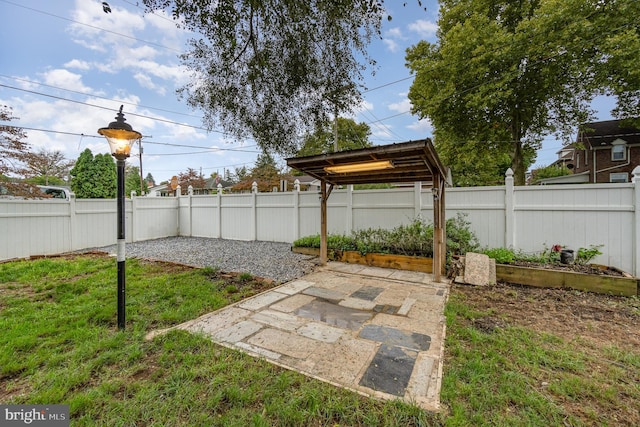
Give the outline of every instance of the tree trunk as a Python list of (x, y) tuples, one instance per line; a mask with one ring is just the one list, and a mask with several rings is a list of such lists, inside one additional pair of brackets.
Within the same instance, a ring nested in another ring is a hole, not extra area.
[(518, 140), (514, 140), (514, 148), (512, 156), (511, 168), (514, 173), (514, 184), (520, 186), (525, 184), (525, 174), (526, 172), (524, 164), (522, 143)]
[(523, 156), (522, 133), (522, 128), (520, 116), (516, 112), (511, 125), (511, 137), (513, 148), (511, 162), (511, 168), (514, 173), (514, 185), (520, 186), (525, 185), (525, 173), (526, 173)]

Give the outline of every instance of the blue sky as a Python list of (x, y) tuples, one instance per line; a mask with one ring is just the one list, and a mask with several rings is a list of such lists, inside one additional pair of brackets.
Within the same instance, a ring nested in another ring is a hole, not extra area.
[[(122, 103), (127, 122), (144, 135), (142, 164), (144, 175), (151, 173), (158, 183), (190, 168), (202, 171), (204, 175), (244, 166), (251, 168), (259, 151), (252, 139), (241, 143), (226, 140), (221, 132), (206, 132), (202, 127), (200, 112), (192, 110), (176, 97), (175, 90), (186, 83), (188, 75), (181, 67), (177, 56), (183, 49), (189, 34), (178, 30), (170, 18), (160, 13), (145, 15), (135, 0), (110, 0), (111, 14), (104, 13), (100, 0), (0, 0), (0, 15), (4, 17), (0, 35), (4, 49), (0, 69), (0, 104), (13, 107), (17, 119), (10, 124), (25, 127), (31, 146), (62, 151), (68, 159), (76, 159), (84, 149), (90, 148), (94, 154), (108, 152), (107, 142), (96, 131), (112, 121)], [(378, 64), (375, 74), (365, 73), (367, 91), (364, 95), (364, 103), (353, 112), (353, 120), (367, 123), (372, 131), (371, 141), (376, 145), (420, 139), (431, 136), (431, 123), (411, 115), (407, 93), (412, 81), (404, 59), (406, 49), (423, 39), (435, 41), (438, 6), (436, 0), (422, 1), (426, 11), (415, 2), (386, 1), (386, 6), (393, 20), (383, 22), (382, 39), (373, 41), (369, 51)], [(550, 136), (544, 140), (535, 165), (547, 165), (555, 160), (562, 144)], [(600, 103), (599, 120), (610, 119), (610, 103)], [(129, 162), (139, 166), (138, 149), (134, 148)]]

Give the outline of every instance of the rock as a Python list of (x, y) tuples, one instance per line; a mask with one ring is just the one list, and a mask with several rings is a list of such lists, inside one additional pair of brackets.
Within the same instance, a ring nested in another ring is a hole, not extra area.
[(491, 260), (487, 255), (469, 252), (465, 254), (464, 273), (464, 282), (468, 284), (484, 286), (496, 283), (496, 279), (495, 260)]

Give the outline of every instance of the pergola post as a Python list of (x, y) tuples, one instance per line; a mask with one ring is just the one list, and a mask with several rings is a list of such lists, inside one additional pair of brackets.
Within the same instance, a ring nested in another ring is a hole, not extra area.
[(446, 275), (446, 258), (447, 250), (446, 246), (447, 242), (446, 225), (446, 205), (445, 200), (446, 192), (445, 190), (446, 186), (444, 181), (445, 177), (440, 177), (440, 186), (438, 206), (439, 210), (439, 215), (441, 219), (441, 233), (440, 248), (441, 258), (440, 273)]
[(327, 200), (328, 196), (326, 183), (324, 180), (320, 180), (321, 194), (321, 229), (320, 236), (321, 240), (320, 247), (320, 265), (326, 265), (327, 261)]
[(433, 181), (433, 211), (434, 215), (433, 258), (433, 269), (434, 281), (439, 282), (443, 273), (444, 269), (446, 253), (446, 235), (445, 230), (446, 224), (444, 202), (444, 186), (443, 178), (438, 174), (434, 174)]

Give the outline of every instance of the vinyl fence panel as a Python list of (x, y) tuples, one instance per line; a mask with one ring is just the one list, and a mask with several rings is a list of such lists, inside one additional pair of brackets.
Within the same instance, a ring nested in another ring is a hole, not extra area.
[(595, 184), (591, 185), (575, 185), (528, 187), (516, 187), (514, 194), (514, 246), (525, 252), (534, 252), (558, 244), (576, 251), (580, 248), (588, 248), (592, 246), (602, 246), (603, 255), (596, 257), (592, 262), (620, 267), (624, 264), (627, 271), (631, 271), (632, 257), (635, 245), (632, 237), (634, 214), (633, 193), (634, 189), (632, 184)]
[(3, 200), (0, 204), (0, 258), (3, 259), (53, 254), (66, 251), (71, 245), (70, 211), (69, 203), (63, 200)]
[[(640, 184), (640, 168), (637, 168), (637, 183), (540, 186), (515, 187), (512, 175), (508, 171), (504, 186), (465, 188), (450, 188), (446, 190), (446, 216), (451, 219), (462, 213), (484, 248), (506, 247), (525, 252), (537, 253), (556, 244), (576, 250), (601, 245), (601, 254), (593, 262), (613, 266), (636, 275), (640, 274)], [(165, 198), (135, 197), (126, 201), (126, 238), (128, 242), (180, 235), (245, 240), (264, 240), (290, 243), (299, 238), (320, 233), (320, 203), (318, 191), (296, 191), (273, 193), (221, 194), (202, 196), (185, 195)], [(0, 200), (0, 260), (50, 254), (116, 244), (116, 200), (72, 200), (68, 201), (58, 200)], [(334, 190), (328, 200), (328, 233), (349, 235), (352, 231), (370, 228), (392, 228), (419, 219), (429, 222), (433, 221), (433, 196), (429, 188), (424, 188), (418, 183), (412, 187), (376, 190), (354, 191), (352, 186)]]

